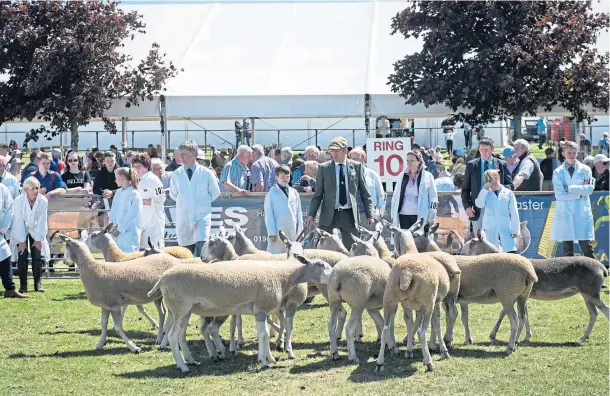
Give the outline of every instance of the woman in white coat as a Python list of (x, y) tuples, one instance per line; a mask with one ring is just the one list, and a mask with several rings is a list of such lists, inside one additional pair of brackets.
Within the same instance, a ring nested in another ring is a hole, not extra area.
[(563, 246), (564, 256), (574, 256), (574, 241), (578, 241), (583, 254), (594, 259), (592, 241), (595, 240), (593, 216), (589, 197), (592, 193), (595, 185), (590, 168), (576, 160), (578, 145), (573, 142), (566, 142), (563, 151), (564, 163), (553, 171), (552, 181), (556, 200), (550, 240), (561, 242)]
[(265, 221), (268, 237), (267, 251), (271, 253), (283, 253), (287, 252), (286, 246), (278, 237), (279, 230), (283, 231), (290, 240), (294, 241), (303, 228), (303, 216), (300, 198), (296, 190), (288, 185), (290, 178), (290, 168), (286, 165), (280, 165), (275, 170), (275, 176), (277, 183), (269, 191), (265, 197), (264, 204)]
[(140, 248), (145, 249), (149, 247), (148, 240), (157, 248), (164, 248), (165, 220), (165, 216), (164, 205), (166, 196), (164, 191), (163, 184), (159, 178), (150, 171), (151, 161), (147, 154), (141, 154), (135, 156), (132, 161), (132, 167), (139, 176), (138, 188), (143, 204), (142, 232), (140, 240)]
[(27, 293), (28, 249), (32, 259), (32, 271), (34, 279), (34, 287), (36, 292), (44, 292), (41, 283), (43, 260), (50, 259), (50, 251), (47, 239), (48, 227), (48, 202), (46, 196), (39, 194), (40, 182), (34, 177), (28, 177), (23, 184), (23, 193), (14, 200), (14, 210), (10, 241), (10, 246), (13, 257), (18, 257), (18, 268), (20, 283), (19, 293)]
[(11, 257), (11, 250), (6, 238), (9, 230), (9, 226), (12, 220), (14, 211), (14, 205), (10, 190), (4, 185), (0, 183), (0, 277), (5, 290), (4, 295), (5, 298), (26, 298), (26, 296), (17, 291), (13, 279)]
[(482, 220), (482, 228), (485, 232), (487, 239), (495, 246), (505, 252), (512, 253), (516, 253), (516, 244), (515, 239), (519, 232), (520, 223), (516, 200), (513, 191), (501, 185), (499, 172), (496, 170), (487, 170), (484, 174), (484, 185), (475, 201), (475, 205), (479, 208), (486, 208)]
[(425, 170), (425, 166), (421, 154), (417, 151), (410, 151), (406, 157), (407, 165), (404, 172), (398, 178), (396, 186), (400, 188), (393, 194), (390, 214), (393, 225), (402, 229), (408, 229), (419, 220), (423, 218), (425, 222), (431, 222), (435, 220), (438, 206), (438, 195), (433, 175), (429, 172)]
[(220, 194), (217, 178), (212, 170), (201, 165), (196, 162), (198, 147), (196, 142), (192, 140), (187, 140), (178, 147), (179, 154), (184, 164), (173, 172), (170, 181), (170, 197), (176, 201), (176, 232), (179, 245), (190, 249), (196, 256), (200, 255), (203, 244), (209, 239), (211, 231), (211, 224), (212, 202), (218, 198)]
[(138, 190), (138, 178), (136, 172), (133, 168), (119, 168), (114, 171), (116, 182), (119, 188), (115, 193), (109, 216), (110, 222), (117, 225), (112, 234), (119, 248), (125, 252), (134, 252), (139, 250), (142, 227), (142, 220), (143, 204), (142, 199)]

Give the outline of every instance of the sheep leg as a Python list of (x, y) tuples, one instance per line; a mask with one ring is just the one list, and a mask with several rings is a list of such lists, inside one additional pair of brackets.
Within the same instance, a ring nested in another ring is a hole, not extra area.
[[(443, 358), (450, 358), (449, 353), (446, 345), (442, 337), (441, 322), (440, 304), (436, 302), (435, 307), (433, 314), (433, 318), (432, 327), (435, 331), (435, 335), (438, 339), (440, 353)], [(432, 338), (432, 332), (431, 335)]]
[(337, 341), (341, 339), (347, 316), (347, 311), (341, 306), (339, 311), (338, 314), (337, 325), (337, 329), (335, 334), (337, 338)]
[(219, 334), (219, 330), (220, 324), (218, 320), (215, 317), (214, 319), (208, 328), (208, 330), (214, 343), (217, 354), (215, 355), (219, 359), (225, 359), (225, 347)]
[(233, 315), (231, 316), (230, 329), (230, 339), (229, 352), (235, 354), (239, 353), (239, 343), (236, 343), (235, 338), (235, 333), (237, 322), (237, 316), (239, 315)]
[(380, 350), (376, 362), (376, 367), (375, 371), (382, 372), (384, 371), (385, 356), (384, 355), (385, 351), (386, 343), (392, 352), (397, 353), (398, 350), (391, 334), (393, 328), (392, 323), (395, 317), (397, 309), (397, 303), (392, 305), (384, 305), (384, 325), (382, 331)]
[(468, 304), (460, 304), (461, 314), (461, 319), (464, 327), (465, 333), (465, 342), (463, 342), (467, 345), (471, 345), (473, 343), (471, 335), (469, 328), (469, 311)]
[[(517, 306), (519, 323), (518, 325), (518, 329), (515, 342), (518, 343), (520, 338), (520, 335), (522, 331), (524, 326), (528, 326), (526, 327), (529, 328), (529, 321), (527, 313), (527, 300), (529, 293), (526, 296), (522, 295), (517, 298)], [(528, 341), (531, 334), (526, 335), (526, 338)]]
[[(285, 340), (284, 336), (286, 324), (286, 319), (284, 314), (285, 313), (278, 309), (277, 315), (280, 324), (280, 328), (277, 332), (277, 338), (275, 342), (275, 347), (277, 351), (283, 351), (285, 344)], [(273, 322), (269, 316), (268, 321), (270, 325), (270, 329), (273, 329)], [(271, 330), (270, 331), (270, 337), (274, 337), (271, 334)], [(274, 329), (274, 334), (276, 332)]]
[(237, 338), (237, 342), (239, 346), (243, 346), (245, 343), (243, 336), (242, 329), (242, 319), (241, 315), (237, 315), (236, 320), (238, 337)]
[(156, 344), (160, 344), (163, 340), (164, 336), (164, 328), (165, 316), (165, 312), (163, 308), (162, 301), (163, 300), (159, 299), (154, 301), (155, 306), (157, 310), (159, 318), (159, 323)]
[(173, 318), (171, 312), (167, 311), (167, 320), (164, 324), (163, 329), (163, 334), (164, 332), (163, 338), (159, 346), (160, 349), (164, 349), (168, 347), (169, 345), (169, 341), (168, 339), (170, 330), (173, 325)]
[(407, 334), (405, 338), (407, 346), (407, 349), (405, 353), (405, 358), (413, 358), (414, 340), (414, 331), (413, 314), (412, 310), (408, 309), (407, 307), (403, 305), (403, 316), (406, 324), (407, 330)]
[(338, 360), (339, 358), (337, 344), (337, 340), (341, 337), (337, 337), (336, 332), (338, 328), (337, 324), (338, 318), (341, 308), (341, 301), (335, 301), (333, 302), (329, 302), (330, 308), (330, 317), (328, 322), (328, 326), (329, 338), (330, 342), (331, 356), (332, 360)]
[(590, 297), (590, 299), (593, 303), (606, 317), (610, 322), (610, 307), (606, 305), (600, 297), (599, 295), (595, 297)]
[(348, 322), (346, 330), (347, 334), (346, 334), (348, 354), (348, 360), (355, 363), (359, 363), (359, 359), (357, 357), (355, 346), (356, 332), (358, 328), (358, 323), (361, 323), (363, 309), (361, 308), (352, 307), (350, 318)]
[(362, 341), (363, 337), (363, 329), (362, 316), (359, 321), (356, 323), (355, 336), (355, 341), (361, 343), (359, 342), (364, 342)]
[(529, 315), (527, 305), (526, 303), (524, 307), (525, 311), (525, 323), (526, 335), (523, 341), (524, 342), (529, 342), (531, 337), (531, 332), (529, 320)]
[(517, 315), (514, 308), (511, 304), (507, 303), (502, 305), (504, 305), (504, 309), (510, 321), (510, 325), (511, 329), (509, 341), (508, 346), (506, 352), (507, 354), (511, 354), (516, 348), (516, 340), (518, 329), (518, 320)]
[(409, 328), (412, 328), (413, 324), (413, 315), (411, 310), (404, 304), (402, 305), (403, 309), (403, 318), (405, 322), (407, 329), (407, 334), (403, 340), (403, 343), (408, 343), (409, 332)]
[(428, 345), (426, 341), (426, 332), (431, 320), (433, 311), (427, 307), (422, 307), (417, 314), (417, 322), (421, 322), (418, 328), (418, 336), (422, 352), (424, 363), (429, 371), (433, 371), (435, 367), (428, 349)]
[(122, 338), (131, 352), (138, 353), (142, 350), (130, 340), (125, 333), (122, 328), (122, 324), (123, 318), (122, 314), (122, 310), (120, 307), (110, 311), (114, 324), (114, 329), (117, 334)]
[(287, 306), (286, 311), (286, 335), (285, 346), (287, 354), (289, 359), (294, 359), (295, 357), (292, 348), (292, 333), (294, 321), (294, 317), (296, 313), (297, 306), (296, 304), (292, 304)]
[(584, 334), (580, 339), (580, 342), (585, 342), (588, 340), (593, 328), (597, 318), (598, 314), (597, 308), (596, 308), (595, 304), (587, 298), (585, 298), (585, 302), (588, 310), (589, 312), (589, 322)]
[(374, 321), (377, 332), (377, 342), (380, 342), (382, 330), (383, 328), (383, 318), (380, 313), (378, 309), (367, 309), (367, 311), (370, 316), (373, 320)]
[(446, 311), (446, 329), (444, 339), (444, 341), (448, 347), (453, 347), (453, 334), (455, 323), (457, 319), (458, 315), (456, 304), (456, 296), (447, 297), (443, 303)]
[(437, 335), (436, 329), (434, 323), (435, 318), (434, 314), (435, 315), (434, 311), (433, 311), (430, 324), (430, 336), (428, 340), (428, 347), (429, 351), (437, 351), (436, 339)]
[(184, 330), (180, 333), (179, 344), (180, 348), (184, 356), (185, 363), (193, 364), (197, 364), (193, 357), (187, 342), (186, 339), (186, 334), (188, 323), (191, 313), (190, 309), (184, 319), (185, 322), (182, 328)]
[[(149, 322), (152, 327), (152, 330), (158, 329), (157, 324), (153, 318), (151, 316), (145, 309), (143, 305), (136, 305), (136, 306), (138, 310)], [(124, 316), (124, 312), (123, 310), (123, 314)]]
[(264, 312), (256, 312), (255, 315), (258, 339), (258, 359), (261, 364), (261, 369), (267, 368), (269, 364), (268, 353), (270, 356), (269, 343), (269, 335), (267, 327), (267, 314)]
[(176, 362), (177, 366), (181, 371), (185, 373), (189, 371), (188, 367), (185, 363), (180, 352), (179, 342), (183, 332), (187, 325), (190, 314), (190, 310), (183, 313), (177, 311), (174, 315), (175, 319), (169, 333), (168, 337), (173, 356)]
[(96, 347), (97, 350), (102, 350), (106, 344), (107, 342), (107, 335), (108, 321), (110, 313), (110, 311), (102, 308), (101, 313), (101, 332), (100, 339)]
[(210, 327), (214, 318), (212, 317), (200, 317), (200, 333), (203, 337), (207, 352), (210, 359), (215, 360), (217, 359), (217, 351), (214, 343), (211, 338)]
[(272, 338), (276, 336), (276, 332), (279, 333), (278, 327), (274, 322), (274, 316), (277, 318), (280, 323), (280, 327), (281, 325), (281, 318), (280, 320), (278, 314), (274, 313), (272, 313), (272, 314), (268, 316), (267, 321), (269, 326), (269, 330), (270, 338)]
[(506, 314), (503, 308), (500, 312), (498, 319), (493, 328), (489, 336), (490, 340), (496, 340), (497, 333)]

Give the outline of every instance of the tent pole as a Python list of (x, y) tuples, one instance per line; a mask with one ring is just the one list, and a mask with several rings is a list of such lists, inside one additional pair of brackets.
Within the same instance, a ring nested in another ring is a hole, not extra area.
[[(255, 143), (255, 117), (252, 117), (251, 120), (251, 145), (254, 145)], [(244, 143), (243, 139), (242, 141), (242, 145)]]
[(127, 144), (127, 139), (126, 135), (127, 131), (127, 118), (122, 116), (121, 121), (121, 133), (122, 131), (121, 140), (121, 144), (123, 153), (125, 153), (125, 151)]
[(166, 163), (167, 157), (167, 147), (166, 136), (165, 136), (167, 129), (166, 106), (166, 99), (164, 95), (160, 95), (160, 115), (161, 137), (161, 155), (163, 163)]
[(365, 94), (365, 102), (364, 106), (365, 124), (366, 136), (368, 139), (370, 132), (370, 126), (371, 106), (370, 94)]

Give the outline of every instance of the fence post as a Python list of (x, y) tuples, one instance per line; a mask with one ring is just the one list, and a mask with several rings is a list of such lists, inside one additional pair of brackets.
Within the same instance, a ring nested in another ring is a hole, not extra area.
[(355, 147), (355, 131), (353, 128), (352, 133), (352, 148)]
[(280, 145), (280, 130), (277, 130), (277, 146), (279, 149)]
[(135, 141), (134, 139), (135, 131), (132, 131), (132, 135), (131, 138), (132, 136), (131, 143), (132, 143), (131, 146), (132, 149), (135, 148)]
[(97, 131), (95, 132), (96, 136), (96, 146), (99, 150), (99, 131)]
[(318, 131), (316, 128), (315, 133), (315, 145), (318, 146)]
[(207, 130), (208, 129), (204, 130), (204, 152), (207, 157)]

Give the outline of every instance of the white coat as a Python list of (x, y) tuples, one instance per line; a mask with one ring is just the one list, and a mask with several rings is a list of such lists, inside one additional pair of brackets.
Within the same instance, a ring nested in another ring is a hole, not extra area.
[[(303, 228), (303, 217), (300, 197), (294, 188), (289, 187), (288, 198), (284, 193), (276, 183), (265, 196), (264, 204), (265, 222), (268, 236), (278, 236), (278, 231), (282, 230), (292, 242), (294, 241)], [(274, 243), (268, 240), (267, 251), (273, 253), (283, 253), (288, 251), (285, 245), (278, 237)]]
[(44, 260), (49, 260), (50, 256), (50, 251), (49, 244), (47, 240), (48, 228), (48, 202), (47, 198), (40, 194), (37, 197), (33, 207), (30, 207), (26, 193), (22, 192), (14, 201), (14, 209), (10, 241), (10, 249), (15, 261), (18, 256), (18, 244), (26, 242), (28, 234), (36, 241), (41, 241), (41, 255)]
[[(426, 222), (433, 222), (436, 216), (438, 205), (438, 196), (436, 186), (433, 175), (429, 171), (422, 170), (423, 173), (421, 179), (418, 192), (418, 219), (424, 218)], [(400, 228), (399, 216), (400, 208), (398, 207), (400, 202), (400, 190), (405, 173), (402, 173), (397, 180), (396, 189), (392, 197), (391, 210), (390, 214), (393, 225)]]
[(132, 185), (126, 188), (119, 188), (115, 193), (111, 209), (109, 214), (110, 222), (115, 223), (120, 234), (115, 239), (118, 246), (123, 252), (134, 252), (139, 250), (142, 227), (142, 218), (143, 206), (140, 194)]
[(371, 197), (371, 202), (373, 206), (373, 209), (379, 209), (382, 216), (385, 212), (386, 198), (386, 192), (384, 191), (382, 183), (378, 174), (373, 170), (363, 166), (365, 183)]
[[(591, 170), (588, 166), (576, 161), (574, 166), (575, 170), (571, 178), (568, 171), (568, 166), (565, 162), (553, 172), (552, 181), (556, 199), (553, 222), (551, 232), (551, 240), (560, 242), (567, 241), (595, 240), (593, 216), (589, 197), (593, 191), (595, 183), (592, 179), (592, 174)], [(589, 181), (590, 184), (584, 185), (585, 181)]]
[(515, 239), (511, 236), (519, 234), (520, 224), (519, 216), (517, 208), (517, 202), (513, 192), (509, 189), (501, 185), (497, 196), (492, 190), (482, 189), (475, 201), (475, 205), (479, 208), (486, 208), (483, 212), (482, 227), (490, 243), (499, 248), (501, 242), (501, 249), (505, 252), (516, 251), (516, 244)]
[(5, 171), (3, 175), (1, 176), (2, 180), (2, 184), (6, 186), (9, 190), (12, 198), (15, 199), (21, 193), (20, 184), (16, 177), (10, 173), (6, 171)]
[(140, 248), (148, 248), (148, 239), (150, 239), (156, 248), (164, 248), (165, 220), (165, 212), (164, 210), (165, 196), (163, 185), (160, 179), (150, 171), (143, 175), (138, 184), (138, 188), (142, 200), (151, 199), (150, 205), (143, 205), (142, 232), (140, 240)]
[(9, 190), (4, 184), (0, 184), (0, 234), (1, 232), (0, 241), (0, 262), (11, 256), (11, 250), (9, 245), (6, 240), (6, 236), (13, 217), (14, 207), (13, 199)]
[(186, 170), (185, 164), (173, 172), (170, 181), (170, 197), (176, 201), (176, 231), (178, 242), (180, 246), (188, 246), (200, 241), (208, 241), (211, 230), (211, 224), (212, 202), (218, 198), (220, 194), (217, 178), (211, 170), (197, 163), (191, 179), (189, 180)]

